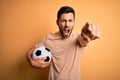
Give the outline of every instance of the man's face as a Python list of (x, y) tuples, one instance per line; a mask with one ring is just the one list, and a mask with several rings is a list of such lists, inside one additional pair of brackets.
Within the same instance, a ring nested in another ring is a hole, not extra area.
[(57, 20), (57, 24), (61, 33), (61, 34), (63, 37), (64, 38), (68, 38), (70, 35), (73, 29), (75, 20), (74, 17), (73, 13), (65, 13), (61, 14), (61, 16), (59, 20)]

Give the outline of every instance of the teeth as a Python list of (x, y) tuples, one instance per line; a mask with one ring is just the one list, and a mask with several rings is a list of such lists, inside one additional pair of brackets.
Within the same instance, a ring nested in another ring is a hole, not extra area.
[(69, 28), (65, 28), (65, 32), (69, 32)]
[(65, 28), (65, 30), (69, 30), (69, 28)]

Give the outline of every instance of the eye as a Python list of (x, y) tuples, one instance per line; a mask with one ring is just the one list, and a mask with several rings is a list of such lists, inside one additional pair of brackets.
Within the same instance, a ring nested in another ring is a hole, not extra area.
[(64, 20), (61, 20), (61, 22), (65, 22), (67, 20), (62, 19)]
[(71, 20), (70, 18), (69, 22), (73, 22), (72, 18)]

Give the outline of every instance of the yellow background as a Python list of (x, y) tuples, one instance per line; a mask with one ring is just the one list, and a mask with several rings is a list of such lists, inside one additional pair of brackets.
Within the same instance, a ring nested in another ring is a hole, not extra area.
[(64, 5), (72, 6), (75, 9), (76, 13), (76, 21), (75, 25), (74, 32), (80, 32), (81, 29), (84, 24), (88, 21), (89, 21), (100, 27), (102, 32), (102, 36), (100, 39), (90, 42), (88, 46), (85, 48), (82, 60), (81, 67), (82, 80), (120, 80), (120, 37), (119, 33), (120, 29), (120, 0), (0, 0), (0, 80), (46, 80), (47, 78), (48, 72), (48, 68), (46, 68), (42, 70), (31, 68), (27, 62), (26, 63), (25, 56), (26, 52), (38, 41), (49, 33), (58, 31), (58, 28), (56, 24), (56, 15), (59, 8)]

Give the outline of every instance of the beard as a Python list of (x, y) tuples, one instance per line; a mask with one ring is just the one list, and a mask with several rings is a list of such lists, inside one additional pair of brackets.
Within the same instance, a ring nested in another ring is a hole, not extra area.
[(59, 26), (59, 30), (63, 38), (67, 38), (71, 35), (73, 28), (66, 27), (62, 28)]

